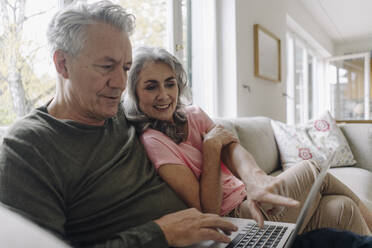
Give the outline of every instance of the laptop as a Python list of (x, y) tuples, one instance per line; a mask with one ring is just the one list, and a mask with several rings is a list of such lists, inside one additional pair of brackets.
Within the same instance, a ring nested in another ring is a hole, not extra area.
[(317, 162), (321, 165), (321, 170), (314, 182), (305, 201), (295, 224), (291, 223), (277, 222), (265, 221), (264, 226), (261, 230), (253, 219), (248, 219), (225, 217), (224, 218), (237, 226), (238, 230), (230, 235), (232, 241), (229, 244), (212, 241), (204, 241), (188, 247), (191, 248), (232, 248), (255, 247), (260, 247), (264, 248), (268, 247), (283, 248), (290, 248), (292, 245), (303, 223), (313, 200), (315, 199), (316, 195), (320, 188), (329, 168), (334, 162), (338, 148), (329, 156), (328, 160), (325, 156), (322, 156), (321, 160)]

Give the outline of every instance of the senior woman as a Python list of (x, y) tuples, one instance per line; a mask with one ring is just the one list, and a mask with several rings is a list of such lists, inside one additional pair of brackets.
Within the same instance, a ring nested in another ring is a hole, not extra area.
[[(318, 165), (310, 161), (306, 161), (287, 170), (276, 178), (265, 175), (265, 182), (256, 182), (246, 174), (241, 172), (241, 168), (249, 167), (263, 174), (250, 154), (239, 145), (237, 138), (220, 126), (216, 126), (210, 118), (200, 108), (193, 106), (186, 106), (189, 90), (187, 86), (186, 73), (178, 59), (162, 48), (142, 47), (135, 51), (132, 65), (128, 78), (128, 84), (124, 99), (125, 112), (128, 120), (134, 124), (148, 155), (159, 174), (185, 202), (190, 207), (194, 207), (204, 212), (208, 212), (235, 217), (248, 218), (254, 218), (262, 225), (261, 217), (273, 221), (295, 222), (300, 208), (289, 208), (297, 204), (291, 199), (297, 199), (302, 205), (313, 182), (319, 171)], [(370, 214), (353, 192), (331, 175), (327, 175), (322, 188), (303, 226), (302, 231), (328, 227), (352, 231), (364, 235), (371, 235), (370, 230), (363, 216), (370, 218)], [(287, 206), (279, 208), (265, 203), (276, 203), (268, 199), (262, 200), (259, 204), (255, 204), (250, 193), (250, 184), (268, 183), (272, 192), (271, 198), (278, 197), (282, 200), (287, 200), (277, 204)], [(235, 149), (239, 152), (232, 152), (232, 159), (227, 155), (231, 149)]]

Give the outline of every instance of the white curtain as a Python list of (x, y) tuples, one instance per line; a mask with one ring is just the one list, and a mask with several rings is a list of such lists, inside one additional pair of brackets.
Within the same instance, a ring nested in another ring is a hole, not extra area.
[(216, 85), (217, 79), (217, 47), (216, 40), (217, 42), (216, 27), (216, 4), (215, 0), (194, 0), (191, 2), (192, 8), (192, 84), (193, 104), (202, 108), (206, 113), (212, 117), (216, 116), (217, 111), (216, 110), (217, 105), (216, 103), (217, 89)]

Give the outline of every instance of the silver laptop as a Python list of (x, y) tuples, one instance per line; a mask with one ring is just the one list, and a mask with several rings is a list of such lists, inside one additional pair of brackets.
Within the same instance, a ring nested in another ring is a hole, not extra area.
[(296, 224), (280, 222), (265, 221), (264, 226), (261, 230), (253, 219), (248, 219), (224, 217), (224, 219), (228, 220), (238, 227), (238, 232), (233, 232), (230, 236), (232, 241), (228, 244), (211, 241), (205, 241), (188, 247), (191, 248), (202, 248), (206, 247), (217, 248), (232, 248), (255, 247), (262, 247), (266, 248), (270, 247), (281, 248), (290, 248), (294, 241), (304, 221), (312, 201), (314, 200), (322, 184), (322, 182), (327, 172), (331, 165), (336, 162), (335, 159), (337, 150), (331, 154), (328, 159), (324, 156), (321, 161), (317, 161), (321, 166), (321, 171), (315, 180), (311, 189), (297, 219)]

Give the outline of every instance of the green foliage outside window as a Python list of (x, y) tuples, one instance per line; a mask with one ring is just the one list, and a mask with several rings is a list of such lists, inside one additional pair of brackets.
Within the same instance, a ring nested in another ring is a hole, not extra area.
[[(28, 23), (33, 21), (33, 19), (49, 14), (56, 11), (57, 6), (44, 10), (32, 13), (28, 13), (28, 4), (31, 4), (31, 0), (0, 0), (0, 126), (5, 126), (9, 125), (17, 119), (25, 115), (34, 108), (44, 104), (53, 97), (56, 79), (55, 72), (47, 68), (40, 68), (40, 53), (47, 54), (47, 44), (41, 44), (37, 39), (25, 38), (23, 34)], [(166, 26), (167, 18), (167, 0), (122, 0), (117, 2), (136, 16), (136, 28), (132, 37), (131, 37), (133, 48), (144, 45), (167, 47), (167, 42)], [(46, 36), (45, 32), (41, 32), (37, 28), (33, 31), (35, 36)], [(42, 2), (37, 1), (32, 1), (34, 5)], [(41, 25), (47, 25), (46, 21)]]
[[(54, 74), (46, 70), (45, 73), (37, 75), (34, 68), (38, 64), (38, 55), (47, 53), (46, 44), (37, 43), (36, 39), (25, 38), (25, 29), (30, 22), (46, 14), (51, 9), (35, 12), (29, 12), (27, 11), (31, 1), (21, 0), (0, 0), (0, 83), (0, 126), (5, 126), (10, 124), (16, 119), (25, 115), (34, 108), (43, 104), (52, 97), (54, 91), (55, 83)], [(45, 35), (35, 26), (33, 31), (35, 36)]]
[(151, 46), (158, 46), (167, 47), (167, 32), (166, 28), (167, 22), (167, 0), (138, 0), (134, 1), (128, 0), (121, 0), (119, 3), (130, 13), (134, 14), (136, 17), (136, 26), (135, 31), (131, 39), (133, 44), (133, 48), (144, 45)]

